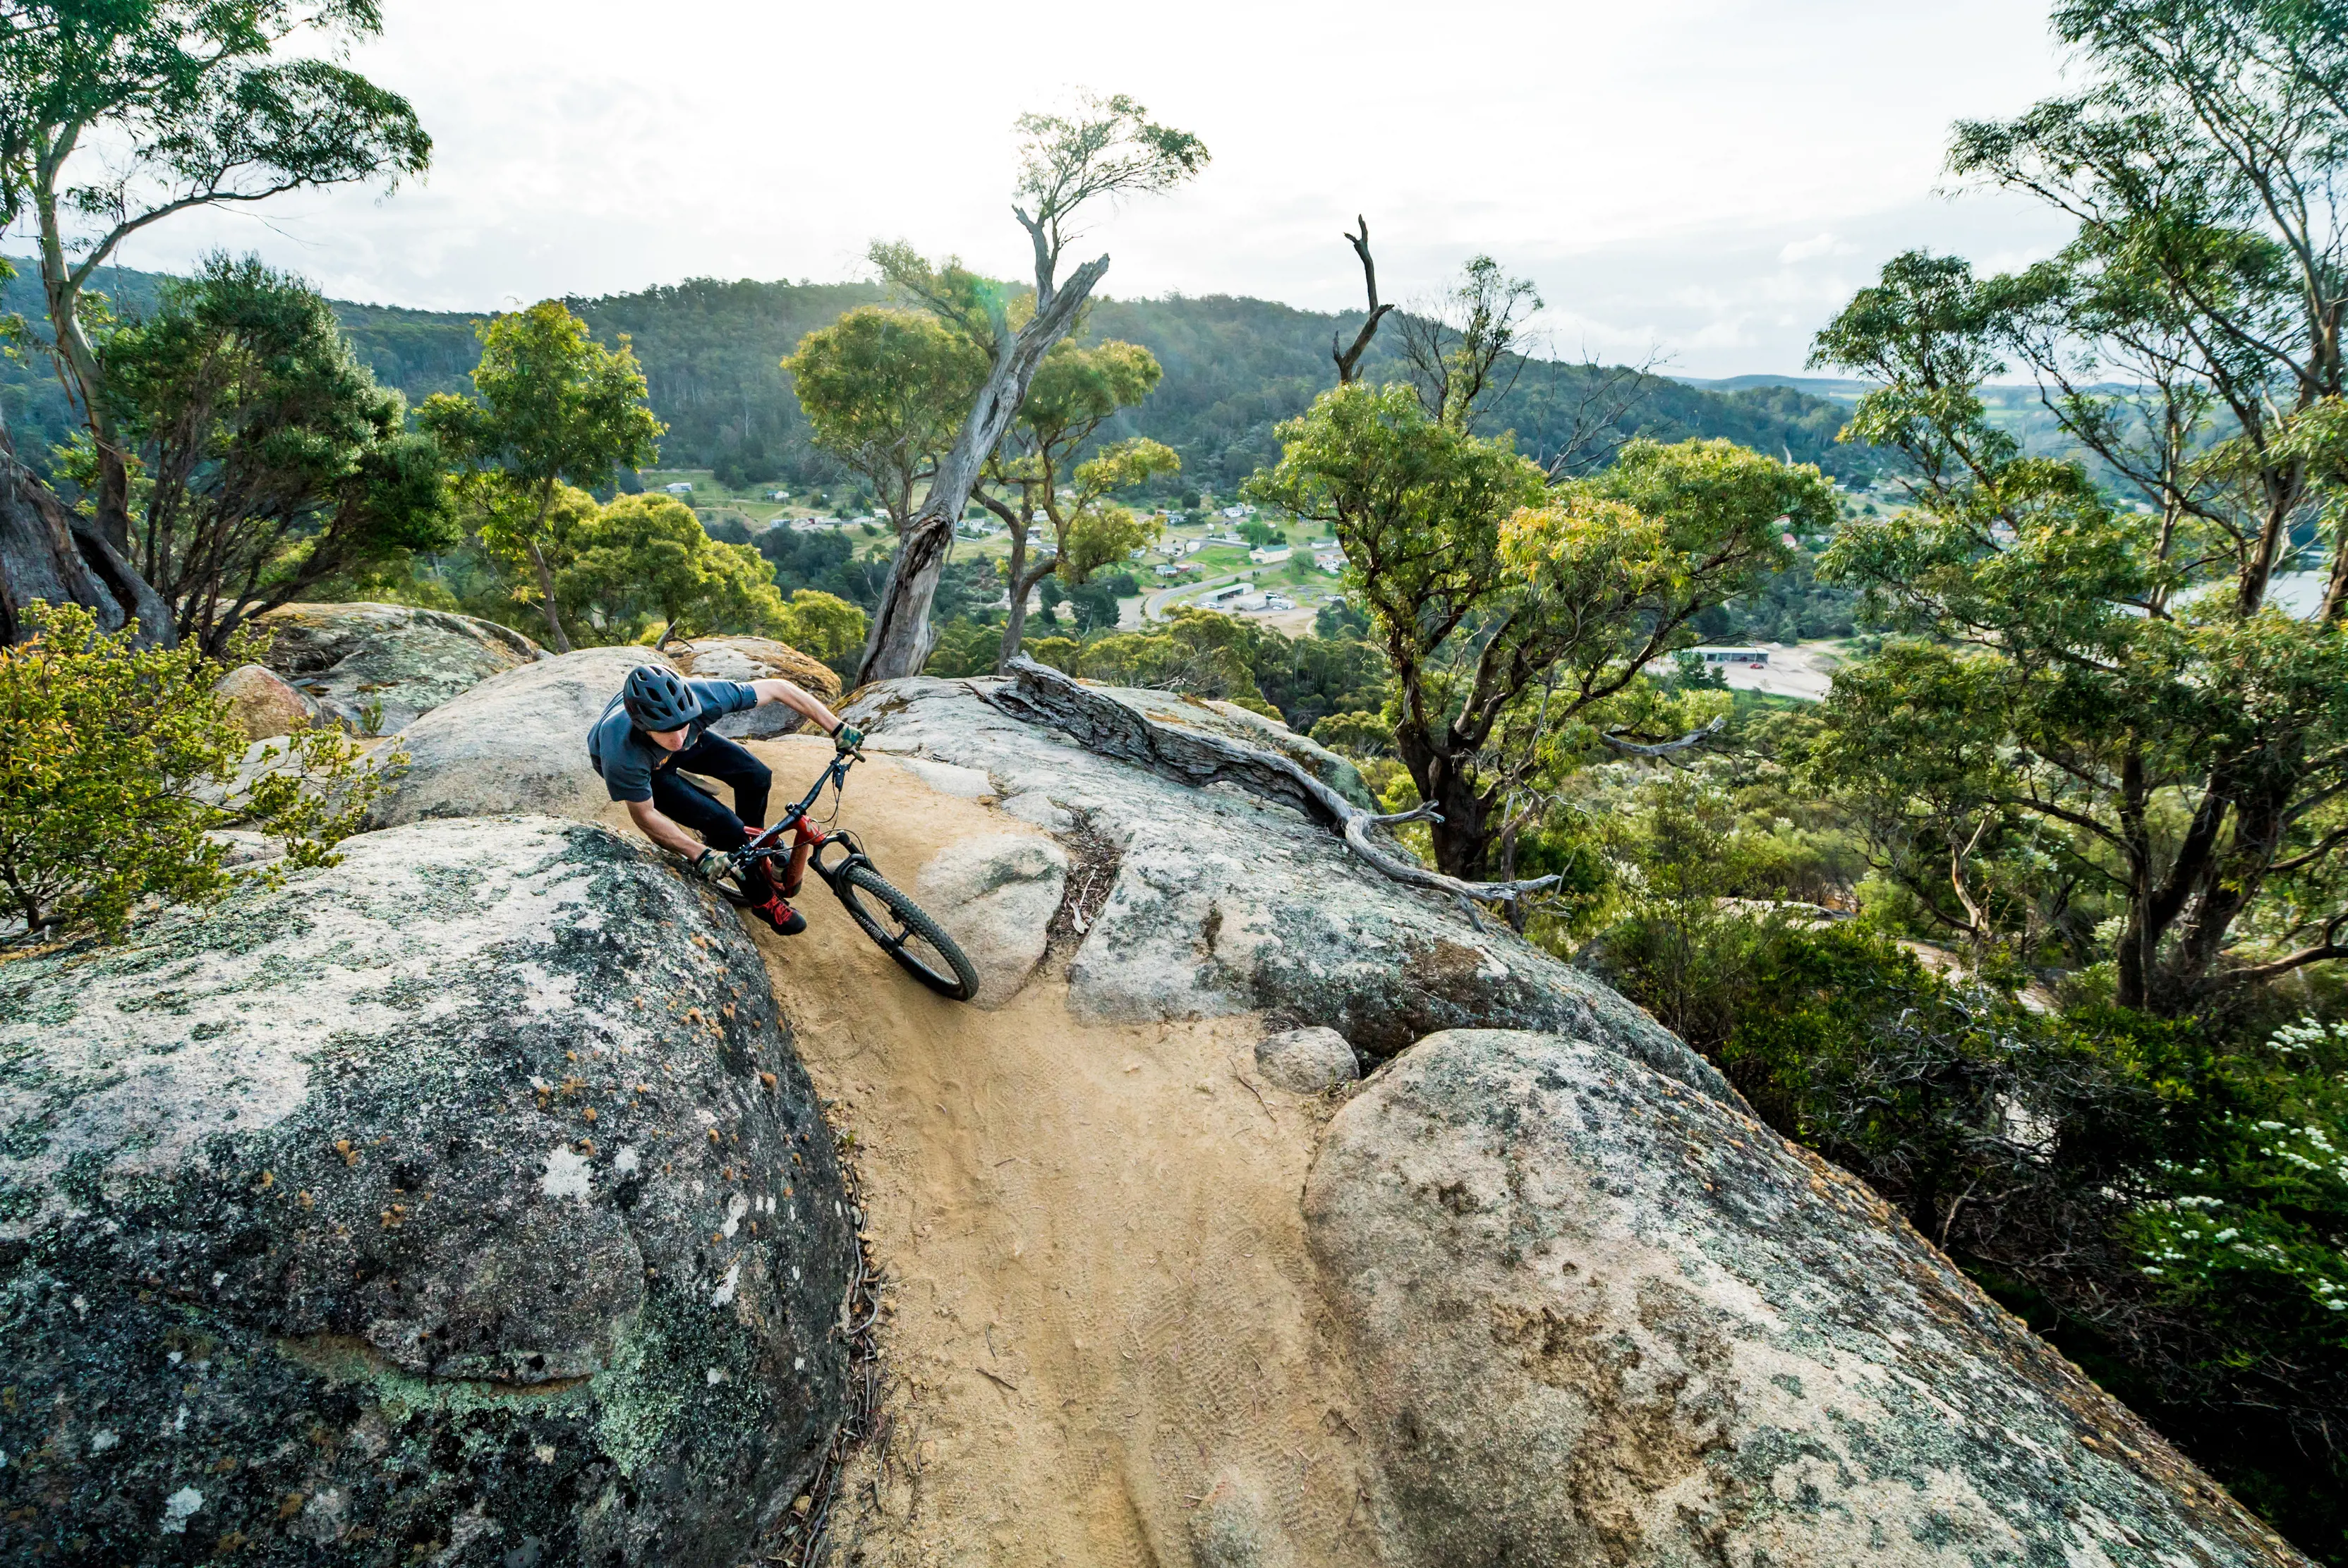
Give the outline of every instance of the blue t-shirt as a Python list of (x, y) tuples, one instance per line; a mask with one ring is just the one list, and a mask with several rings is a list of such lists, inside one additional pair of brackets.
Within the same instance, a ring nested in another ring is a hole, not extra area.
[(592, 762), (605, 783), (611, 799), (616, 802), (651, 801), (653, 773), (675, 765), (679, 756), (700, 740), (709, 725), (724, 716), (757, 707), (758, 699), (750, 684), (728, 681), (690, 680), (685, 683), (699, 703), (699, 712), (688, 726), (684, 746), (678, 753), (670, 753), (637, 732), (623, 706), (623, 696), (614, 696), (589, 733), (587, 749)]

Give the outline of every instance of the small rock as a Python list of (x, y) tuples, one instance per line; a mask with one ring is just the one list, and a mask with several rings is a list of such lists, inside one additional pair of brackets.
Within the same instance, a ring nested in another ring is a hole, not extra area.
[(1217, 1478), (1189, 1520), (1189, 1532), (1200, 1568), (1292, 1568), (1297, 1558), (1263, 1487), (1233, 1471), (1227, 1471)]
[(1056, 804), (1044, 791), (1031, 789), (1014, 794), (1001, 803), (1001, 810), (1013, 817), (1053, 831), (1065, 831), (1074, 825), (1074, 819), (1070, 814)]
[(1313, 1027), (1269, 1034), (1256, 1045), (1256, 1066), (1267, 1081), (1299, 1094), (1317, 1094), (1358, 1081), (1360, 1074), (1356, 1054), (1342, 1035), (1328, 1027)]
[(282, 858), (284, 853), (283, 841), (252, 831), (238, 829), (221, 829), (207, 832), (206, 838), (222, 848), (221, 864), (224, 868), (258, 866)]
[(916, 880), (916, 897), (970, 958), (980, 976), (979, 1007), (998, 1008), (1017, 993), (1045, 954), (1048, 924), (1060, 904), (1067, 876), (1068, 857), (1056, 842), (1040, 835), (1022, 832), (983, 835), (953, 843), (921, 868)]
[(247, 664), (231, 671), (215, 684), (214, 692), (228, 702), (228, 718), (249, 741), (255, 742), (288, 734), (311, 723), (318, 715), (317, 705), (272, 671), (260, 664)]

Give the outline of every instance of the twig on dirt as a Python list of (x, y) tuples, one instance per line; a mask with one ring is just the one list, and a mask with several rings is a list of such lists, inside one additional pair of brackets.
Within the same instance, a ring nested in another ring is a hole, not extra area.
[(973, 1365), (973, 1369), (983, 1376), (996, 1383), (1007, 1390), (1016, 1392), (1018, 1389), (1017, 1385), (985, 1368)]
[(1269, 1106), (1261, 1093), (1241, 1072), (1236, 1066), (1232, 1065), (1230, 1070), (1235, 1080), (1252, 1095), (1269, 1119), (1277, 1123), (1277, 1116), (1269, 1111)]

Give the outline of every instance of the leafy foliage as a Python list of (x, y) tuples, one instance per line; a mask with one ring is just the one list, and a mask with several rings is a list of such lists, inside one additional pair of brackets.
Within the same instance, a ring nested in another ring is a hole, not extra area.
[(865, 307), (850, 312), (829, 325), (808, 333), (781, 366), (788, 372), (819, 446), (870, 482), (899, 533), (903, 532), (942, 456), (959, 433), (990, 365), (982, 345), (927, 312)]
[(456, 542), (437, 445), (404, 430), (404, 402), (356, 364), (324, 301), (304, 283), (249, 259), (211, 257), (193, 280), (166, 283), (153, 312), (100, 337), (108, 409), (139, 461), (131, 560), (177, 612), (179, 637), (218, 657), (247, 618), (298, 597), (324, 579)]
[[(357, 749), (336, 730), (317, 727), (294, 733), (267, 768), (240, 782), (237, 770), (248, 746), (212, 690), (223, 668), (192, 647), (139, 650), (128, 632), (102, 635), (88, 611), (75, 606), (36, 606), (29, 613), (35, 635), (0, 651), (0, 883), (28, 936), (52, 938), (87, 928), (117, 938), (145, 899), (184, 902), (217, 898), (241, 877), (278, 878), (289, 870), (335, 864), (332, 845), (357, 830), (369, 803), (387, 775), (382, 764), (362, 770)], [(232, 869), (212, 830), (241, 825), (283, 841), (284, 856), (256, 870)], [(239, 640), (231, 657), (245, 658), (250, 641)]]
[[(381, 31), (373, 0), (252, 0), (232, 5), (203, 0), (149, 0), (108, 4), (31, 0), (0, 18), (0, 226), (14, 225), (30, 208), (39, 240), (39, 272), (55, 359), (92, 437), (97, 523), (119, 546), (127, 538), (129, 478), (121, 443), (114, 431), (104, 369), (84, 326), (83, 294), (98, 267), (133, 233), (186, 209), (258, 201), (302, 188), (377, 180), (387, 189), (427, 168), (432, 146), (407, 101), (335, 62), (342, 50)], [(278, 47), (298, 36), (312, 48), (307, 57), (279, 57)]]
[(581, 492), (571, 492), (575, 503), (555, 520), (553, 551), (564, 563), (555, 577), (557, 597), (573, 625), (584, 619), (610, 641), (634, 641), (656, 622), (661, 643), (724, 631), (757, 631), (778, 636), (787, 613), (764, 559), (750, 547), (711, 540), (690, 508), (668, 496), (624, 496), (599, 508)]
[(466, 468), (467, 497), (477, 507), (482, 540), (494, 552), (525, 557), (536, 572), (541, 609), (554, 646), (562, 652), (571, 646), (558, 612), (559, 592), (548, 551), (550, 515), (561, 485), (603, 485), (617, 467), (635, 468), (653, 461), (661, 425), (644, 405), (645, 383), (624, 338), (616, 352), (593, 342), (583, 323), (558, 301), (480, 323), (481, 358), (471, 377), (480, 401), (438, 394), (426, 401), (419, 420)]
[(1552, 489), (1544, 472), (1501, 441), (1485, 441), (1463, 428), (1475, 403), (1459, 401), (1447, 419), (1432, 416), (1410, 387), (1352, 384), (1323, 395), (1305, 418), (1282, 427), (1282, 461), (1248, 487), (1252, 497), (1331, 527), (1345, 548), (1348, 574), (1385, 648), (1399, 690), (1395, 748), (1423, 798), (1443, 814), (1431, 836), (1438, 867), (1455, 876), (1480, 878), (1519, 811), (1538, 809), (1538, 793), (1518, 806), (1510, 798), (1558, 760), (1557, 743), (1571, 732), (1612, 733), (1609, 705), (1633, 694), (1647, 663), (1694, 641), (1694, 620), (1779, 565), (1781, 518), (1821, 528), (1834, 516), (1829, 487), (1816, 469), (1795, 469), (1723, 442), (1631, 443), (1610, 469)]

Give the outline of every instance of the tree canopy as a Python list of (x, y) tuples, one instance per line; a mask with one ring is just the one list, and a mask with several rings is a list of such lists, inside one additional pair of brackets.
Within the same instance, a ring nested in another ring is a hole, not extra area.
[(438, 394), (426, 401), (419, 420), (466, 468), (469, 496), (480, 513), (485, 543), (526, 557), (538, 577), (541, 608), (554, 647), (568, 652), (547, 528), (549, 515), (561, 485), (593, 487), (608, 482), (615, 469), (641, 467), (654, 460), (662, 426), (645, 405), (645, 383), (624, 338), (615, 351), (595, 343), (581, 320), (558, 301), (480, 323), (481, 358), (471, 377), (479, 401)]

